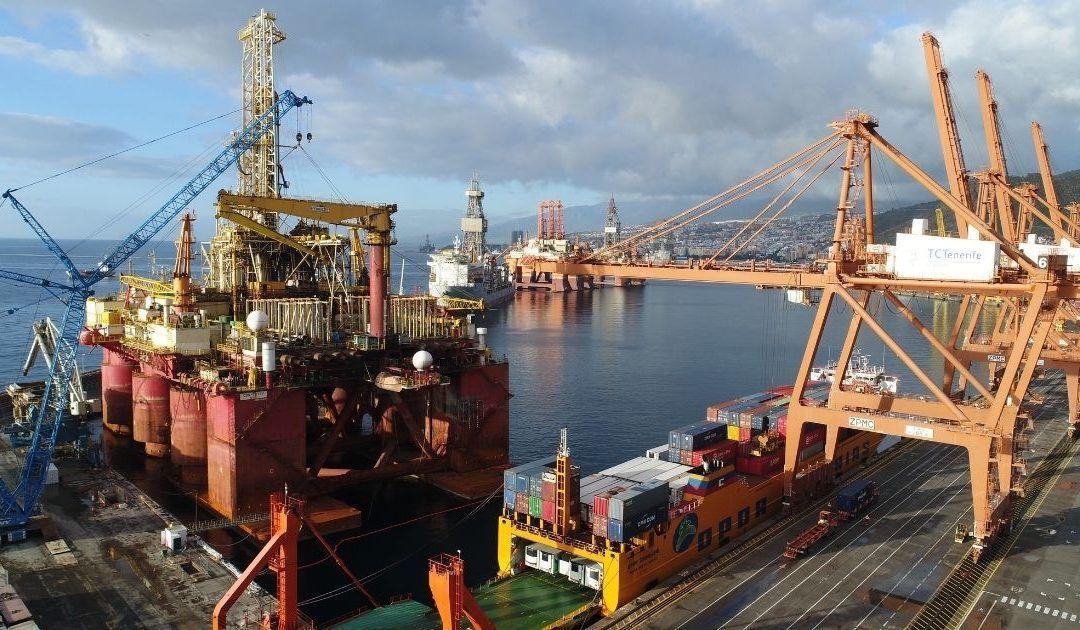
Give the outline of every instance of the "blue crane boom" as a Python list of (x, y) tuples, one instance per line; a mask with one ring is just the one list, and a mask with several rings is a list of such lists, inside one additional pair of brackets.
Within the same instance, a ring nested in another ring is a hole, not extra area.
[(52, 365), (39, 406), (34, 416), (33, 435), (17, 485), (13, 489), (0, 478), (0, 529), (21, 530), (34, 514), (43, 491), (57, 436), (68, 408), (68, 390), (76, 360), (78, 336), (84, 325), (87, 299), (94, 293), (93, 287), (126, 261), (155, 236), (218, 177), (233, 165), (292, 109), (312, 102), (306, 97), (300, 97), (286, 90), (269, 109), (238, 132), (215, 158), (128, 236), (92, 270), (81, 272), (32, 214), (13, 196), (11, 189), (2, 194), (67, 269), (70, 281), (68, 285), (16, 272), (0, 270), (0, 278), (45, 288), (59, 297), (66, 293), (66, 308), (61, 324)]

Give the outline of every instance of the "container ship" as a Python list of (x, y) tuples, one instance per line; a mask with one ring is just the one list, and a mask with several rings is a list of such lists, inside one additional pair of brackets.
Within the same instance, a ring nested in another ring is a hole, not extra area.
[(508, 269), (499, 259), (498, 255), (488, 250), (486, 241), (487, 223), (482, 204), (484, 193), (480, 186), (478, 178), (474, 176), (466, 193), (468, 202), (466, 214), (461, 221), (462, 234), (460, 238), (455, 237), (454, 246), (431, 254), (428, 264), (430, 269), (428, 294), (437, 298), (452, 298), (482, 300), (486, 306), (494, 306), (511, 300), (515, 293)]
[[(777, 388), (710, 406), (703, 420), (670, 430), (668, 443), (594, 474), (585, 475), (572, 463), (564, 430), (556, 456), (506, 469), (503, 476), (503, 511), (498, 520), (498, 579), (477, 589), (472, 596), (493, 624), (528, 617), (533, 628), (581, 620), (595, 614), (608, 615), (669, 577), (698, 562), (781, 512), (784, 496), (784, 445), (788, 438), (786, 417), (793, 387)], [(809, 423), (803, 431), (795, 484), (799, 496), (817, 496), (830, 488), (836, 480), (866, 462), (877, 450), (883, 436), (844, 428), (840, 431), (837, 454), (831, 465), (824, 462), (825, 427)], [(433, 610), (414, 602), (383, 607), (340, 627), (363, 628), (394, 615), (414, 616), (417, 628), (436, 618)], [(803, 395), (809, 400), (825, 401), (829, 391), (825, 385), (811, 383)], [(550, 610), (543, 618), (537, 616), (540, 609)]]

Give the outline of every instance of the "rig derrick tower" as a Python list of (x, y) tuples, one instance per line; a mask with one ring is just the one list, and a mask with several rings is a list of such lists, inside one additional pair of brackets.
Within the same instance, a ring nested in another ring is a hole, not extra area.
[(613, 195), (609, 200), (606, 216), (603, 238), (603, 247), (607, 247), (615, 245), (621, 241), (621, 222)]
[(469, 257), (470, 262), (479, 262), (484, 259), (486, 248), (487, 220), (484, 214), (483, 205), (484, 192), (480, 187), (478, 174), (474, 173), (469, 187), (465, 192), (468, 200), (466, 214), (461, 221), (461, 226), (463, 237), (461, 248), (462, 253)]

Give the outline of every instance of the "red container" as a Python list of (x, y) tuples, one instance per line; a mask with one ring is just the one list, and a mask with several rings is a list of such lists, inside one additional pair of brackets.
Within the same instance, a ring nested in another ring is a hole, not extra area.
[(556, 494), (556, 482), (544, 481), (542, 485), (542, 499), (545, 501), (554, 501)]
[(780, 435), (786, 437), (787, 431), (787, 419), (786, 414), (777, 418), (777, 430)]
[(690, 465), (695, 466), (700, 466), (705, 459), (719, 459), (728, 462), (733, 461), (738, 451), (739, 442), (731, 440), (727, 440), (713, 445), (705, 449), (691, 452), (692, 460)]
[(693, 465), (693, 452), (684, 450), (680, 452), (680, 459), (679, 463), (683, 465)]
[(547, 522), (554, 522), (556, 515), (555, 502), (544, 500), (542, 503), (542, 519)]
[(608, 521), (607, 517), (601, 516), (597, 516), (594, 514), (592, 518), (592, 533), (596, 536), (606, 538), (607, 536), (607, 531)]
[(595, 495), (593, 499), (593, 509), (592, 513), (595, 521), (596, 516), (605, 517), (607, 516), (608, 499), (610, 497), (606, 494)]
[(824, 441), (826, 432), (824, 427), (818, 426), (810, 427), (804, 424), (801, 448), (805, 448)]
[(751, 439), (752, 433), (751, 429), (748, 427), (740, 427), (740, 435), (739, 439), (740, 443), (747, 443)]
[(782, 450), (759, 457), (741, 457), (736, 460), (736, 470), (741, 473), (765, 477), (776, 474), (782, 468), (784, 457)]
[(524, 514), (529, 514), (529, 497), (528, 493), (517, 493), (515, 503), (515, 511)]

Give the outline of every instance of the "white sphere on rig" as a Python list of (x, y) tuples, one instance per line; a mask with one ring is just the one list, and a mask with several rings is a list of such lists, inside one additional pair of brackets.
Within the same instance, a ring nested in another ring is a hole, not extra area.
[(425, 350), (420, 350), (415, 353), (412, 358), (412, 363), (415, 369), (423, 371), (429, 369), (433, 364), (433, 357), (431, 353)]
[(245, 321), (247, 328), (255, 332), (258, 332), (266, 329), (269, 322), (269, 317), (264, 311), (258, 310), (253, 310), (247, 314)]

